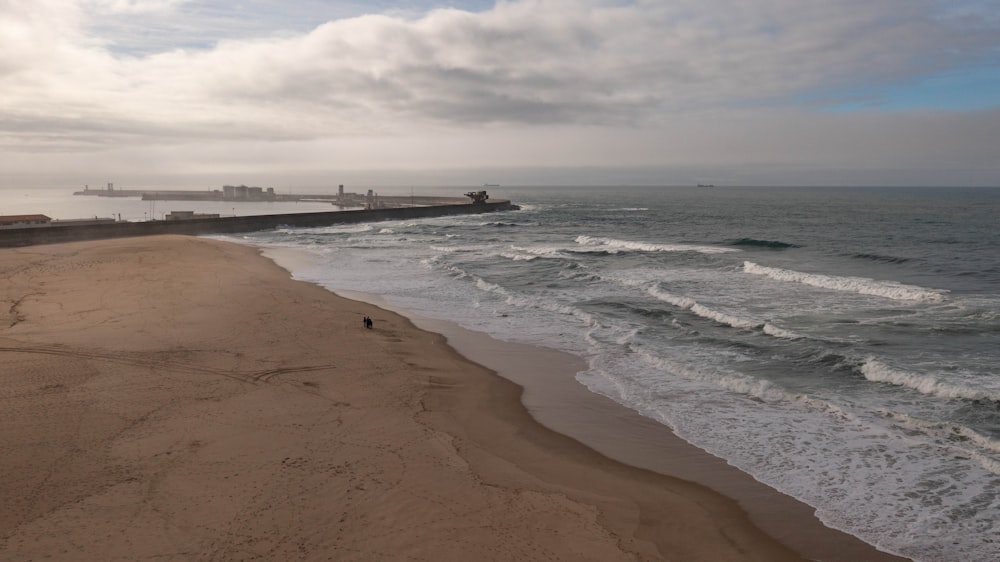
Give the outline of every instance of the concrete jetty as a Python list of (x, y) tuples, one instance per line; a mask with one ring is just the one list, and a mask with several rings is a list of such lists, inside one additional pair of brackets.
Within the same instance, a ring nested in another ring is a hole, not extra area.
[(12, 228), (0, 230), (0, 247), (13, 247), (98, 239), (164, 234), (200, 235), (209, 234), (228, 234), (250, 232), (282, 227), (317, 227), (343, 224), (475, 214), (519, 209), (508, 200), (494, 200), (480, 203), (460, 202), (448, 204), (396, 207), (309, 213), (278, 214), (249, 216), (194, 218), (182, 220), (133, 222), (75, 225), (68, 224), (23, 228)]
[(440, 205), (465, 202), (463, 198), (433, 196), (388, 196), (376, 194), (373, 190), (368, 190), (367, 194), (346, 192), (341, 184), (337, 193), (306, 194), (280, 193), (273, 188), (256, 187), (243, 185), (224, 185), (221, 190), (217, 189), (204, 190), (136, 189), (126, 189), (115, 187), (113, 183), (108, 183), (105, 189), (92, 189), (87, 185), (83, 191), (75, 191), (72, 195), (111, 198), (138, 198), (145, 201), (217, 201), (249, 203), (298, 202), (323, 202), (342, 207), (394, 207)]

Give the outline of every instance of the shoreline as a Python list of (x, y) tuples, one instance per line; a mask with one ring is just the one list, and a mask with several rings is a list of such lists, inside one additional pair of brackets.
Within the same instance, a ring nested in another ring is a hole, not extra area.
[[(442, 334), (420, 329), (405, 317), (298, 280), (254, 246), (183, 236), (154, 236), (0, 250), (0, 297), (9, 305), (0, 310), (0, 412), (0, 467), (6, 476), (0, 484), (0, 559), (376, 559), (499, 560), (548, 558), (570, 560), (800, 560), (802, 555), (760, 530), (736, 501), (705, 486), (621, 463), (535, 421), (521, 401), (522, 387), (459, 353)], [(557, 374), (560, 360), (535, 366)], [(375, 318), (374, 330), (361, 328), (362, 316)]]
[[(486, 334), (469, 330), (451, 322), (424, 317), (389, 303), (380, 295), (347, 290), (325, 289), (342, 297), (366, 303), (406, 318), (419, 329), (442, 335), (458, 354), (522, 388), (520, 401), (534, 421), (613, 460), (630, 466), (702, 485), (737, 502), (761, 530), (809, 559), (835, 562), (872, 561), (900, 561), (909, 559), (885, 552), (853, 535), (828, 526), (819, 519), (814, 508), (753, 478), (748, 474), (677, 436), (670, 428), (589, 389), (575, 379), (575, 375), (586, 368), (586, 362), (576, 355), (548, 348), (503, 341)], [(262, 255), (289, 271), (301, 260), (296, 250), (281, 248), (260, 248)]]

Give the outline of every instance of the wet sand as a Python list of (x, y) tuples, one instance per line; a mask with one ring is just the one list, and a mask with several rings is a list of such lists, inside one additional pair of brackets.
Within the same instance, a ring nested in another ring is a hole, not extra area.
[[(0, 559), (111, 560), (392, 560), (545, 559), (568, 560), (796, 560), (803, 555), (761, 531), (737, 501), (696, 483), (627, 465), (536, 422), (521, 403), (521, 387), (456, 353), (442, 335), (418, 329), (404, 317), (289, 278), (288, 273), (249, 247), (189, 237), (163, 236), (0, 250), (0, 413), (0, 503)], [(534, 368), (564, 378), (556, 363), (536, 362)], [(798, 535), (795, 518), (783, 522), (790, 535)], [(374, 318), (373, 330), (361, 327), (365, 315)], [(528, 394), (529, 409), (538, 410), (535, 395)]]
[[(465, 357), (492, 370), (523, 388), (521, 400), (534, 420), (557, 432), (570, 437), (598, 452), (622, 463), (700, 484), (735, 500), (759, 528), (808, 559), (839, 562), (908, 560), (881, 551), (853, 536), (827, 527), (816, 516), (813, 508), (762, 483), (718, 458), (680, 439), (667, 427), (590, 391), (575, 380), (575, 374), (587, 368), (585, 362), (576, 356), (545, 348), (500, 341), (483, 334), (466, 330), (452, 323), (419, 317), (407, 311), (394, 308), (377, 295), (346, 291), (337, 293), (355, 300), (361, 300), (407, 316), (418, 328), (445, 335), (447, 342)], [(288, 267), (296, 258), (286, 252), (265, 251), (265, 255)]]

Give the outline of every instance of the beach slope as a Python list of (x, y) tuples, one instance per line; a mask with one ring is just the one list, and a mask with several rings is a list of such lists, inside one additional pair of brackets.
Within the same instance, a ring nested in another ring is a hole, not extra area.
[[(735, 502), (704, 487), (618, 463), (534, 422), (520, 403), (520, 388), (456, 354), (440, 335), (418, 330), (406, 319), (364, 303), (343, 299), (317, 286), (296, 281), (253, 248), (184, 236), (156, 236), (0, 250), (0, 416), (0, 505), (0, 559), (125, 560), (513, 560), (794, 560), (800, 557), (753, 526)], [(374, 318), (373, 330), (362, 327), (365, 315)]]

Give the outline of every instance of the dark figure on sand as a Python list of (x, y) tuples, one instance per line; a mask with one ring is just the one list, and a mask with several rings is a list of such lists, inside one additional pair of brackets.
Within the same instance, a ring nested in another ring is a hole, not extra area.
[(371, 318), (367, 316), (365, 316), (363, 320), (364, 326), (368, 329), (372, 329), (373, 325), (373, 322)]

